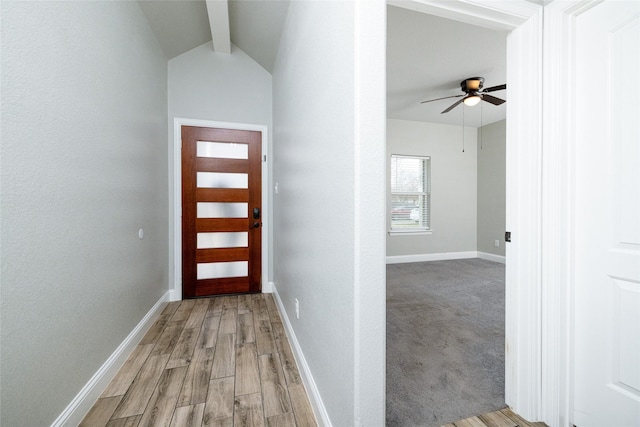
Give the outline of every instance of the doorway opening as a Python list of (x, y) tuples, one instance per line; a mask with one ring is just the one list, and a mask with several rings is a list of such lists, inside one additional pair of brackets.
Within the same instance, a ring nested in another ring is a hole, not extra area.
[[(488, 87), (506, 83), (507, 31), (489, 29), (390, 5), (387, 9), (387, 155), (429, 156), (431, 160), (431, 229), (425, 232), (401, 233), (391, 229), (393, 203), (388, 195), (387, 283), (387, 425), (415, 424), (408, 413), (437, 426), (480, 413), (493, 411), (505, 407), (505, 290), (506, 170), (506, 106), (482, 105), (468, 108), (462, 104), (442, 114), (460, 92), (459, 82), (471, 76), (482, 75)], [(469, 45), (482, 46), (483, 55), (473, 56), (467, 51)], [(462, 326), (456, 320), (473, 319), (462, 334), (457, 334)], [(421, 101), (441, 97), (447, 99), (424, 106)], [(416, 354), (420, 342), (424, 343), (422, 358)], [(473, 328), (484, 323), (488, 327), (479, 332)], [(408, 396), (413, 396), (417, 401), (404, 405)], [(507, 90), (495, 93), (506, 99)], [(443, 362), (434, 370), (435, 358)], [(477, 314), (467, 310), (482, 307)], [(398, 366), (405, 360), (412, 366)], [(413, 357), (402, 357), (403, 350)]]

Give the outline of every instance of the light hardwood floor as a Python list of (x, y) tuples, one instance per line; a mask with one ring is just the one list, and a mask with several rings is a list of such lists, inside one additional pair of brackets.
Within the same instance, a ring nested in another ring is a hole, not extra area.
[(169, 303), (82, 422), (83, 427), (201, 426), (304, 427), (317, 425), (278, 312), (271, 294), (255, 294), (191, 300)]
[(482, 415), (472, 417), (442, 426), (443, 427), (547, 427), (546, 424), (539, 422), (528, 422), (516, 414), (508, 408), (505, 409)]

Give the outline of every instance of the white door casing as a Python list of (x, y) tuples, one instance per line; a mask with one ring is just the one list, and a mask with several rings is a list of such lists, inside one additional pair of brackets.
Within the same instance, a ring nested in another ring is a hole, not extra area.
[(610, 425), (620, 427), (640, 426), (640, 88), (636, 83), (640, 75), (640, 1), (604, 1), (576, 16), (576, 84), (575, 254), (575, 377), (574, 424), (583, 427)]

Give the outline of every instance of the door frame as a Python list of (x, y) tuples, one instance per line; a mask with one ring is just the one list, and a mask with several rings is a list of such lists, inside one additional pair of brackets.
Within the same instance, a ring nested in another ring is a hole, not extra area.
[(506, 229), (512, 232), (512, 241), (506, 245), (505, 402), (524, 418), (534, 421), (543, 420), (552, 427), (556, 425), (547, 404), (551, 398), (558, 397), (558, 392), (553, 391), (554, 380), (559, 379), (547, 370), (558, 350), (558, 340), (544, 340), (555, 320), (566, 314), (563, 306), (550, 306), (554, 313), (542, 312), (548, 298), (543, 287), (543, 271), (549, 275), (559, 275), (556, 271), (544, 270), (543, 243), (551, 244), (549, 231), (542, 228), (552, 214), (542, 208), (551, 197), (543, 192), (543, 178), (547, 172), (543, 169), (543, 95), (547, 92), (543, 87), (543, 5), (525, 1), (459, 0), (453, 1), (429, 0), (387, 0), (389, 4), (492, 29), (507, 31), (507, 81), (510, 97), (507, 112), (507, 206)]
[[(575, 191), (573, 177), (576, 164), (574, 153), (575, 142), (572, 100), (576, 90), (574, 79), (575, 70), (574, 43), (576, 17), (603, 0), (574, 0), (552, 1), (528, 13), (525, 2), (492, 2), (488, 0), (464, 0), (441, 3), (437, 0), (414, 0), (415, 9), (473, 24), (498, 29), (518, 30), (518, 34), (508, 40), (507, 68), (511, 95), (521, 85), (530, 89), (532, 85), (538, 85), (531, 98), (510, 99), (511, 107), (507, 111), (507, 180), (516, 183), (507, 193), (507, 229), (514, 232), (514, 241), (507, 245), (506, 302), (506, 374), (505, 401), (526, 419), (543, 421), (551, 427), (571, 427), (573, 419), (573, 323), (574, 307), (572, 299), (574, 284), (572, 219), (575, 213), (573, 198)], [(518, 15), (527, 18), (518, 22)]]
[(183, 118), (176, 117), (173, 121), (173, 171), (169, 174), (172, 180), (172, 186), (173, 202), (170, 207), (172, 216), (170, 222), (170, 245), (173, 249), (173, 254), (170, 253), (170, 266), (173, 266), (173, 287), (170, 291), (170, 301), (177, 301), (182, 300), (182, 220), (181, 149), (182, 144), (181, 131), (181, 126), (191, 126), (238, 130), (260, 131), (262, 136), (262, 169), (261, 174), (262, 188), (261, 192), (262, 198), (262, 250), (261, 257), (262, 293), (272, 293), (272, 284), (269, 280), (269, 256), (271, 243), (268, 239), (271, 221), (269, 199), (269, 178), (268, 133), (268, 126), (264, 125)]
[(542, 176), (543, 193), (542, 232), (544, 260), (542, 267), (542, 305), (543, 309), (542, 374), (543, 398), (542, 405), (544, 420), (550, 427), (569, 427), (573, 425), (574, 382), (573, 363), (575, 355), (574, 342), (574, 301), (575, 275), (574, 252), (575, 183), (574, 179), (577, 162), (575, 156), (576, 139), (575, 132), (575, 94), (578, 89), (575, 84), (576, 59), (575, 54), (576, 17), (600, 3), (603, 0), (564, 0), (550, 2), (544, 9), (544, 59), (543, 78), (545, 83), (543, 89), (543, 163), (545, 167)]

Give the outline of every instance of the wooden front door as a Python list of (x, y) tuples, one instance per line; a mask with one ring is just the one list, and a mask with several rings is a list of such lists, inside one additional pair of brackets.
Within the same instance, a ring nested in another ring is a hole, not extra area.
[(251, 131), (182, 126), (182, 276), (183, 298), (189, 298), (221, 294), (261, 292), (261, 234), (262, 218), (261, 195), (261, 132)]

